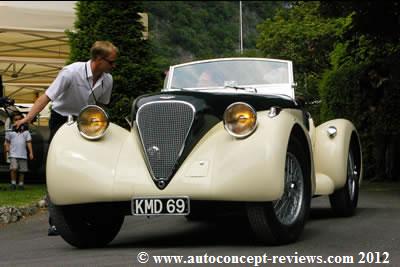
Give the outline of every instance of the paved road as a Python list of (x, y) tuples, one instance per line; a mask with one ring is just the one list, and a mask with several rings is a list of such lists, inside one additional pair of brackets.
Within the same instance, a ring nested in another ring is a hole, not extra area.
[[(47, 213), (43, 212), (15, 224), (0, 227), (0, 266), (162, 266), (166, 264), (155, 264), (152, 257), (147, 264), (140, 264), (137, 260), (138, 253), (146, 252), (151, 256), (168, 255), (172, 256), (181, 255), (203, 256), (206, 252), (208, 256), (228, 255), (243, 256), (261, 256), (265, 253), (268, 257), (277, 256), (293, 256), (292, 260), (300, 256), (323, 256), (323, 261), (329, 256), (354, 256), (354, 263), (361, 259), (362, 253), (366, 253), (364, 259), (366, 263), (374, 257), (374, 262), (383, 261), (388, 258), (390, 264), (380, 264), (384, 266), (400, 266), (400, 184), (384, 184), (364, 187), (361, 193), (358, 212), (354, 218), (335, 218), (330, 211), (327, 198), (313, 199), (311, 217), (300, 240), (293, 244), (277, 247), (266, 247), (255, 242), (251, 232), (242, 227), (240, 223), (232, 222), (228, 225), (187, 222), (183, 217), (159, 217), (150, 219), (142, 218), (127, 217), (121, 231), (117, 237), (107, 248), (88, 250), (79, 250), (70, 246), (59, 237), (47, 237)], [(270, 260), (265, 266), (292, 266), (286, 257), (286, 264), (273, 264)], [(303, 264), (303, 266), (335, 266), (338, 264)], [(252, 263), (243, 266), (256, 266)], [(377, 260), (376, 255), (381, 257)], [(207, 260), (212, 261), (212, 257)]]

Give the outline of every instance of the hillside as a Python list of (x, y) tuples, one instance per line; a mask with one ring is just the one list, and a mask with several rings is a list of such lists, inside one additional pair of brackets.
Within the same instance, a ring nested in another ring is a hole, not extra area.
[[(195, 59), (237, 55), (240, 47), (240, 14), (239, 2), (227, 1), (146, 1), (144, 4), (145, 12), (149, 13), (149, 30), (150, 38), (158, 64), (162, 67)], [(255, 53), (256, 45), (256, 39), (258, 35), (257, 26), (267, 18), (272, 17), (276, 8), (284, 4), (284, 2), (242, 1), (243, 23), (243, 46), (246, 53)]]

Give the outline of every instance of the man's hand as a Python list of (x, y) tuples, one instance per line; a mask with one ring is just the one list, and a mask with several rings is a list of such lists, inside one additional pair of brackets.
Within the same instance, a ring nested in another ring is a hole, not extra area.
[(46, 105), (50, 102), (50, 98), (45, 94), (43, 94), (43, 95), (39, 97), (31, 108), (26, 117), (16, 122), (14, 125), (18, 130), (20, 126), (25, 123), (30, 123), (40, 111), (42, 111)]
[(27, 118), (26, 117), (24, 118), (19, 120), (14, 123), (15, 128), (18, 130), (20, 127), (22, 125), (28, 122)]
[(29, 155), (29, 159), (32, 160), (34, 159), (34, 156), (32, 152), (30, 152)]

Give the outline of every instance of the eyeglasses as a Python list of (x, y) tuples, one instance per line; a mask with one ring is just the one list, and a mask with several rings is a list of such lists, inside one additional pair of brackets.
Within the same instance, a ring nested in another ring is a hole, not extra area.
[(106, 58), (101, 58), (111, 65), (115, 64), (115, 60), (110, 60)]

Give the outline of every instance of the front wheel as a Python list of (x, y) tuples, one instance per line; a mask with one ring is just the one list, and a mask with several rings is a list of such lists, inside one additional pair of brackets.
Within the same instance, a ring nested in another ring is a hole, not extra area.
[(355, 160), (354, 152), (351, 146), (349, 149), (347, 164), (347, 173), (346, 182), (344, 187), (335, 191), (334, 193), (329, 196), (330, 203), (333, 210), (337, 215), (345, 217), (350, 216), (354, 214), (357, 207), (358, 202), (359, 186), (359, 170)]
[(248, 204), (247, 209), (250, 224), (253, 230), (261, 241), (268, 244), (275, 245), (290, 243), (297, 240), (304, 228), (305, 223), (309, 213), (311, 197), (311, 185), (309, 172), (307, 166), (306, 156), (297, 138), (292, 137), (287, 150), (285, 166), (284, 188), (284, 192), (281, 199), (273, 202), (261, 203), (254, 203)]
[(105, 209), (97, 207), (71, 206), (57, 206), (49, 202), (49, 208), (50, 216), (61, 236), (67, 243), (78, 248), (84, 248), (103, 247), (112, 241), (118, 233), (124, 220), (124, 215), (117, 214), (113, 214), (111, 210), (109, 212)]

